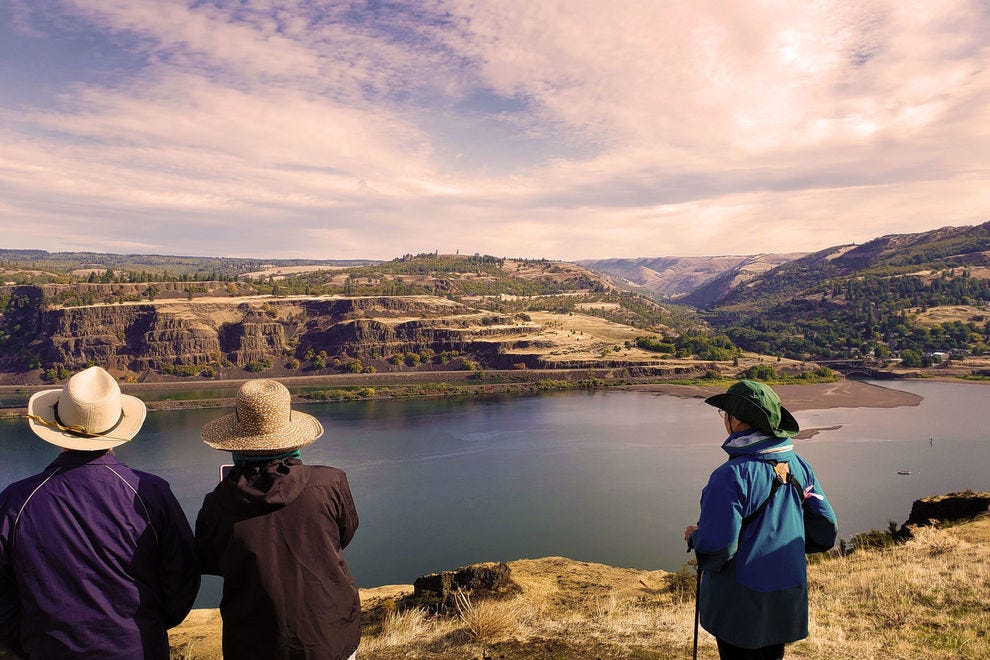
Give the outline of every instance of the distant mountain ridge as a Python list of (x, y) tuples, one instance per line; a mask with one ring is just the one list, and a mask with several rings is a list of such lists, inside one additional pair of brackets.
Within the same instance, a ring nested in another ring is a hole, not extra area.
[(795, 260), (807, 254), (803, 252), (794, 253), (689, 257), (649, 257), (630, 259), (617, 258), (594, 260), (580, 260), (575, 263), (608, 276), (621, 288), (644, 289), (654, 295), (666, 298), (692, 297), (689, 304), (702, 306), (712, 302), (730, 289), (782, 264)]
[[(928, 367), (941, 362), (971, 364), (973, 377), (988, 375), (983, 356), (990, 356), (990, 222), (975, 226), (945, 227), (921, 233), (881, 236), (863, 244), (835, 246), (780, 265), (739, 286), (728, 289), (701, 309), (703, 318), (745, 350), (803, 360), (852, 360), (880, 366), (895, 360), (908, 367)], [(684, 300), (698, 296), (698, 290)]]
[[(712, 301), (717, 307), (754, 304), (762, 307), (811, 293), (819, 293), (821, 288), (830, 282), (844, 281), (850, 278), (877, 277), (891, 278), (954, 268), (990, 266), (990, 222), (974, 226), (944, 227), (922, 233), (885, 235), (859, 245), (851, 244), (834, 246), (785, 263), (754, 278), (744, 286), (732, 287)], [(974, 277), (990, 278), (990, 271), (970, 270)]]

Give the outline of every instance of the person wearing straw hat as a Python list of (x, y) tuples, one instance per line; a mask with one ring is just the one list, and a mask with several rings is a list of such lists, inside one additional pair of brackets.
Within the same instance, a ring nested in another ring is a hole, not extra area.
[(211, 421), (201, 429), (202, 440), (211, 448), (231, 453), (234, 467), (205, 498), (196, 522), (195, 533), (202, 572), (224, 577), (220, 611), (223, 622), (222, 643), (224, 657), (277, 659), (306, 658), (333, 660), (353, 657), (360, 641), (360, 603), (357, 589), (342, 552), (352, 539), (359, 521), (345, 473), (335, 467), (303, 465), (300, 450), (316, 441), (324, 432), (317, 418), (291, 409), (291, 396), (283, 384), (269, 378), (245, 381), (236, 395), (235, 412)]
[(715, 636), (721, 658), (755, 660), (783, 658), (785, 644), (808, 636), (808, 598), (805, 553), (826, 551), (833, 546), (837, 533), (836, 517), (810, 465), (795, 453), (791, 438), (799, 432), (799, 425), (769, 385), (744, 379), (732, 385), (725, 393), (709, 397), (705, 402), (719, 410), (728, 436), (722, 446), (729, 459), (714, 471), (701, 495), (701, 512), (697, 525), (688, 525), (683, 537), (695, 551), (700, 572), (699, 606), (701, 626)]
[(61, 449), (61, 453), (43, 472), (8, 486), (0, 495), (0, 644), (27, 658), (92, 658), (130, 660), (137, 658), (169, 659), (168, 628), (178, 625), (192, 608), (200, 583), (191, 526), (166, 481), (152, 474), (130, 469), (114, 456), (113, 449), (137, 436), (147, 412), (141, 399), (122, 394), (114, 377), (95, 365), (72, 376), (63, 388), (40, 391), (29, 398), (27, 419), (31, 430), (43, 440)]

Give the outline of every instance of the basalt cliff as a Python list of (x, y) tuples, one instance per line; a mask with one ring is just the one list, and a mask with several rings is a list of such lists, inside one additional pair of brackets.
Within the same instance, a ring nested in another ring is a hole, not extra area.
[[(70, 305), (53, 303), (60, 293), (53, 287), (35, 286), (0, 287), (6, 305), (0, 318), (0, 369), (9, 384), (57, 378), (90, 364), (98, 364), (131, 380), (165, 377), (242, 377), (247, 373), (271, 370), (275, 373), (367, 372), (415, 369), (491, 369), (622, 367), (634, 369), (656, 364), (656, 357), (629, 345), (639, 331), (634, 328), (590, 317), (581, 329), (565, 329), (562, 314), (538, 313), (505, 314), (477, 308), (443, 297), (427, 295), (350, 297), (338, 296), (238, 296), (228, 283), (223, 290), (198, 292), (196, 297), (162, 288), (153, 300), (127, 300), (138, 296), (115, 284), (110, 302)], [(107, 300), (110, 285), (76, 285), (74, 294)]]

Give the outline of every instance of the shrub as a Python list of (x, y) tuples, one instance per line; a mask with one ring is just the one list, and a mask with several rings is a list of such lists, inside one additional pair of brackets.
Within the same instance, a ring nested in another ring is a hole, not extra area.
[(745, 378), (752, 380), (759, 380), (763, 381), (777, 379), (777, 373), (773, 366), (769, 365), (755, 365), (745, 370), (741, 375)]
[(636, 346), (649, 351), (661, 353), (673, 353), (676, 349), (673, 343), (661, 341), (657, 336), (650, 336), (648, 337), (637, 337), (635, 341)]
[(672, 573), (667, 576), (668, 583), (667, 584), (668, 590), (672, 593), (674, 601), (682, 603), (693, 600), (695, 596), (697, 575), (696, 573), (697, 561), (693, 559), (682, 564), (678, 571)]
[(272, 364), (270, 359), (264, 357), (263, 359), (256, 361), (251, 362), (245, 366), (245, 370), (252, 372), (259, 372), (271, 368)]

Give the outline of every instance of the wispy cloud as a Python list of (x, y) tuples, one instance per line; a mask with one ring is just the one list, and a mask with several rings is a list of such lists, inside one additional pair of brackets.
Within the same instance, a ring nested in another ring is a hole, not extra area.
[[(381, 257), (434, 249), (561, 258), (809, 250), (884, 234), (990, 221), (990, 9), (979, 1), (809, 3), (741, 1), (657, 3), (431, 1), (419, 3), (276, 1), (67, 0), (43, 6), (10, 0), (12, 21), (0, 29), (0, 70), (18, 85), (0, 99), (0, 222), (10, 247), (334, 258)], [(31, 78), (44, 56), (61, 64), (45, 76)], [(75, 59), (56, 49), (59, 38), (75, 48)]]

